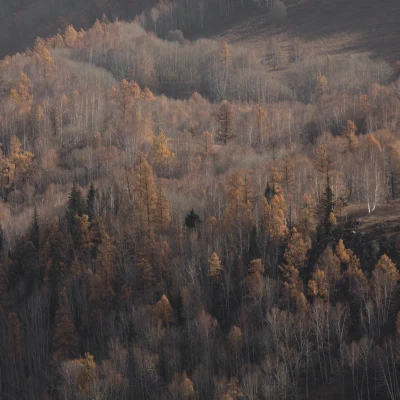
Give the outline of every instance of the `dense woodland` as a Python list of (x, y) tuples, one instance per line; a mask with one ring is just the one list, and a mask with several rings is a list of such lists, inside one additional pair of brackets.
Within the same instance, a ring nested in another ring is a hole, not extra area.
[[(211, 40), (190, 41), (168, 21), (173, 12), (163, 3), (149, 20), (143, 13), (134, 23), (98, 21), (86, 31), (69, 27), (49, 39), (37, 39), (33, 48), (0, 61), (0, 299), (0, 399), (186, 399), (317, 399), (322, 395), (343, 399), (398, 399), (400, 395), (400, 352), (399, 241), (395, 235), (386, 244), (375, 242), (363, 247), (362, 232), (343, 232), (351, 219), (347, 210), (355, 205), (371, 216), (380, 206), (400, 197), (400, 107), (398, 66), (364, 56), (336, 58), (309, 56), (299, 40), (291, 43), (290, 66), (277, 74), (281, 60), (280, 43), (269, 41), (263, 62), (249, 49)], [(165, 38), (156, 37), (157, 28), (166, 31)]]

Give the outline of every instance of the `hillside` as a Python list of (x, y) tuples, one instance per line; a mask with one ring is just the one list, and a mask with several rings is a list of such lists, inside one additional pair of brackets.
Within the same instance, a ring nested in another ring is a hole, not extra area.
[(319, 55), (329, 55), (333, 56), (343, 54), (367, 53), (375, 57), (380, 57), (386, 60), (395, 61), (400, 58), (400, 49), (398, 43), (400, 32), (398, 21), (400, 17), (400, 3), (395, 0), (376, 1), (370, 0), (337, 0), (333, 1), (317, 0), (286, 1), (287, 18), (277, 24), (270, 20), (268, 9), (251, 11), (241, 16), (240, 12), (226, 25), (219, 32), (215, 31), (211, 35), (225, 39), (231, 42), (254, 47), (262, 57), (267, 50), (268, 40), (274, 37), (281, 42), (287, 58), (294, 40), (299, 40), (304, 53)]
[[(254, 0), (181, 0), (174, 4), (165, 1), (137, 16), (134, 22), (100, 19), (84, 30), (68, 24), (44, 38), (37, 38), (31, 48), (0, 60), (0, 399), (37, 400), (304, 400), (320, 399), (396, 400), (400, 385), (400, 130), (399, 64), (379, 55), (378, 43), (396, 35), (390, 28), (382, 28), (375, 42), (368, 38), (369, 24), (377, 29), (372, 11), (381, 16), (378, 8), (364, 8), (353, 32), (348, 25), (357, 2), (294, 2), (266, 1), (268, 10), (256, 8)], [(396, 4), (388, 2), (386, 11), (396, 13)], [(75, 10), (76, 1), (62, 3)]]
[(45, 37), (55, 34), (59, 30), (64, 31), (67, 26), (72, 23), (78, 29), (82, 28), (87, 29), (93, 24), (96, 18), (101, 19), (103, 15), (112, 20), (116, 18), (128, 20), (155, 4), (156, 0), (87, 0), (81, 1), (71, 0), (67, 1), (49, 0), (23, 0), (19, 1), (3, 0), (0, 4), (0, 58), (22, 51), (32, 46), (36, 37)]

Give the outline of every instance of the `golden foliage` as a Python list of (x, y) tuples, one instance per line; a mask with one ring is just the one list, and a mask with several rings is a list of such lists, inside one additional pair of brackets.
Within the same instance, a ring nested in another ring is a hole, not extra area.
[(224, 41), (221, 46), (220, 50), (219, 57), (221, 64), (225, 66), (229, 66), (232, 62), (231, 58), (231, 54), (230, 54), (228, 45), (226, 41)]
[(340, 239), (336, 247), (335, 252), (340, 261), (340, 262), (348, 264), (350, 261), (350, 255), (346, 248), (345, 249), (344, 243), (342, 239)]
[(232, 326), (229, 332), (228, 337), (228, 342), (229, 346), (233, 351), (237, 353), (238, 352), (242, 349), (243, 343), (243, 336), (242, 332), (240, 328), (236, 326)]
[(326, 93), (328, 82), (325, 76), (320, 72), (319, 72), (316, 78), (316, 92), (318, 96), (320, 96)]
[(162, 321), (167, 324), (173, 322), (174, 319), (173, 314), (173, 310), (167, 297), (163, 294), (161, 298), (157, 303), (153, 310), (153, 312), (154, 316)]
[(169, 391), (173, 394), (174, 397), (184, 400), (189, 400), (195, 398), (195, 392), (193, 383), (188, 376), (186, 372), (183, 372), (181, 375), (177, 373), (173, 373), (172, 383), (168, 386)]
[(63, 37), (65, 44), (69, 47), (73, 47), (77, 40), (77, 36), (78, 36), (77, 32), (72, 25), (69, 25), (66, 29)]
[(289, 265), (293, 265), (295, 268), (300, 269), (304, 267), (304, 263), (307, 259), (307, 251), (311, 248), (311, 243), (309, 239), (305, 239), (302, 234), (298, 232), (293, 227), (291, 236), (284, 254), (284, 258), (285, 262)]
[(21, 72), (15, 87), (10, 90), (10, 95), (12, 100), (14, 104), (18, 106), (23, 113), (31, 113), (31, 107), (33, 103), (33, 96), (31, 92), (31, 82), (27, 75)]
[(152, 160), (156, 168), (161, 171), (162, 170), (169, 167), (171, 161), (176, 155), (172, 152), (171, 152), (168, 146), (168, 139), (161, 129), (159, 135), (155, 136), (153, 140), (153, 145), (151, 153)]
[(213, 252), (209, 260), (208, 259), (209, 265), (209, 276), (218, 281), (221, 277), (221, 273), (223, 269), (221, 262), (216, 252)]
[(35, 56), (39, 67), (41, 68), (42, 74), (46, 79), (51, 76), (55, 69), (55, 63), (51, 56), (49, 51), (44, 41), (38, 38), (35, 42), (34, 51)]
[(317, 269), (313, 274), (312, 278), (308, 283), (308, 292), (310, 296), (315, 297), (320, 297), (325, 300), (328, 296), (328, 284), (324, 271)]

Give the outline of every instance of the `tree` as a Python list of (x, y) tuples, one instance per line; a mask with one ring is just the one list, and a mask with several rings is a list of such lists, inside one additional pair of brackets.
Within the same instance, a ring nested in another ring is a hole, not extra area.
[(226, 41), (224, 41), (221, 46), (220, 52), (219, 56), (221, 64), (225, 67), (227, 67), (232, 63), (231, 56), (228, 45)]
[(167, 297), (163, 294), (161, 298), (157, 303), (153, 310), (153, 313), (155, 317), (159, 319), (166, 324), (168, 324), (174, 321), (173, 312), (173, 310), (169, 301)]
[(8, 352), (10, 357), (16, 359), (22, 356), (22, 327), (18, 316), (15, 312), (11, 312), (8, 317)]
[(33, 101), (33, 96), (31, 90), (31, 81), (25, 73), (21, 72), (17, 81), (14, 88), (13, 87), (10, 91), (11, 98), (15, 105), (19, 107), (22, 113), (30, 114)]
[(124, 121), (126, 118), (128, 113), (131, 109), (134, 99), (140, 98), (141, 90), (138, 84), (134, 81), (130, 81), (130, 82), (124, 79), (120, 82), (119, 99), (119, 103), (122, 110)]
[(348, 147), (348, 149), (352, 152), (356, 151), (358, 148), (358, 140), (356, 134), (357, 128), (353, 121), (349, 120), (348, 120), (345, 127), (343, 133), (342, 131), (342, 136), (346, 139)]
[(332, 162), (327, 149), (327, 145), (322, 145), (316, 149), (314, 160), (314, 166), (320, 176), (322, 181), (325, 181), (324, 188), (319, 200), (319, 207), (320, 220), (322, 225), (327, 233), (331, 232), (332, 227), (336, 222), (333, 214), (335, 206), (335, 197), (331, 186), (331, 182)]
[(94, 360), (94, 356), (87, 352), (86, 352), (83, 357), (77, 360), (73, 360), (73, 364), (78, 368), (79, 373), (77, 379), (77, 384), (79, 392), (84, 393), (88, 391), (92, 382), (94, 381), (96, 377), (95, 373), (97, 365)]
[(347, 264), (350, 262), (351, 255), (347, 250), (342, 239), (340, 239), (336, 247), (335, 252), (340, 261), (341, 262)]
[[(132, 191), (130, 196), (133, 200), (135, 211), (134, 215), (135, 219), (135, 226), (140, 236), (147, 235), (149, 238), (154, 231), (154, 224), (157, 211), (157, 194), (152, 169), (145, 158), (144, 154), (140, 154), (139, 159), (133, 171), (132, 182), (133, 180)], [(128, 177), (128, 184), (130, 179)]]
[(154, 136), (153, 143), (152, 151), (151, 152), (151, 156), (154, 166), (160, 175), (165, 171), (169, 168), (171, 160), (174, 158), (175, 154), (169, 150), (168, 143), (168, 139), (161, 129), (158, 136)]
[(34, 154), (28, 151), (24, 151), (21, 147), (21, 143), (17, 137), (13, 136), (10, 142), (10, 161), (14, 168), (14, 184), (16, 184), (18, 178), (24, 181), (27, 177), (31, 169), (34, 156)]
[(287, 220), (287, 224), (290, 229), (293, 223), (293, 206), (294, 198), (295, 182), (294, 169), (293, 162), (287, 153), (284, 158), (282, 167), (280, 172), (281, 178), (281, 183), (285, 193), (286, 202), (288, 207)]
[(399, 185), (400, 187), (400, 152), (393, 144), (389, 144), (388, 149), (388, 156), (389, 178), (389, 182), (390, 192), (392, 200), (394, 200), (399, 196), (400, 190)]
[(84, 199), (82, 198), (82, 194), (75, 181), (72, 186), (70, 194), (68, 198), (66, 217), (69, 229), (72, 235), (76, 226), (76, 221), (75, 216), (81, 217), (85, 213), (86, 205)]
[(316, 93), (317, 97), (321, 97), (322, 95), (326, 93), (327, 86), (328, 82), (325, 76), (320, 72), (319, 72), (316, 78)]
[(243, 174), (236, 170), (231, 177), (226, 190), (226, 198), (225, 221), (227, 229), (235, 235), (234, 240), (237, 240), (241, 254), (243, 251), (243, 239), (247, 237), (252, 226), (253, 220), (251, 211), (252, 207), (251, 203), (252, 197), (252, 189), (250, 180), (248, 174)]
[(55, 62), (52, 58), (48, 49), (45, 43), (41, 38), (37, 38), (35, 42), (34, 51), (35, 56), (38, 65), (41, 70), (41, 73), (44, 78), (50, 77), (53, 73), (55, 69)]
[(40, 243), (40, 232), (39, 219), (39, 215), (36, 207), (35, 207), (31, 224), (29, 231), (29, 241), (31, 241), (34, 245), (36, 249), (39, 249)]
[(65, 44), (69, 47), (73, 47), (77, 40), (78, 35), (76, 31), (72, 25), (69, 25), (66, 29), (63, 37)]
[(155, 223), (159, 232), (165, 232), (171, 220), (171, 218), (168, 201), (163, 189), (159, 187), (157, 198), (156, 211), (155, 219)]
[(268, 129), (266, 125), (266, 118), (268, 114), (267, 111), (263, 105), (259, 104), (257, 106), (255, 114), (256, 114), (257, 132), (257, 140), (259, 145), (262, 145), (267, 142)]
[(377, 312), (377, 317), (378, 331), (387, 322), (391, 305), (392, 305), (394, 296), (398, 290), (398, 282), (400, 278), (400, 274), (392, 260), (385, 254), (379, 259), (372, 273), (372, 282), (374, 293), (374, 301)]
[[(261, 302), (264, 295), (264, 288), (265, 288), (263, 276), (265, 269), (261, 259), (256, 259), (251, 261), (248, 270), (248, 275), (246, 279), (247, 289), (247, 296), (260, 306)], [(260, 311), (261, 313), (261, 306)]]
[(208, 261), (209, 265), (209, 276), (215, 280), (216, 281), (220, 281), (221, 279), (221, 274), (223, 270), (223, 268), (221, 264), (221, 262), (216, 252), (214, 251)]
[(297, 222), (297, 227), (299, 231), (306, 237), (312, 237), (316, 230), (315, 215), (311, 197), (305, 193), (302, 200), (299, 218)]
[(56, 359), (72, 358), (76, 355), (77, 347), (77, 336), (71, 313), (68, 306), (68, 302), (65, 289), (63, 289), (60, 295), (60, 305), (56, 313), (54, 321), (54, 334), (52, 344), (53, 354)]
[(362, 164), (360, 164), (361, 170), (361, 189), (364, 199), (367, 204), (368, 213), (373, 212), (383, 197), (384, 191), (384, 185), (385, 179), (384, 175), (383, 154), (382, 148), (379, 142), (373, 134), (368, 135), (363, 144), (362, 159)]
[(224, 100), (221, 105), (218, 112), (217, 117), (218, 128), (217, 131), (217, 140), (221, 142), (226, 145), (228, 140), (233, 139), (236, 135), (235, 136), (234, 118), (234, 114), (233, 109), (231, 105), (228, 101)]
[(196, 224), (199, 224), (201, 221), (199, 216), (195, 213), (193, 207), (190, 212), (185, 216), (185, 226), (190, 229), (194, 229), (196, 228)]
[(157, 280), (155, 276), (153, 268), (149, 261), (143, 256), (141, 256), (138, 261), (138, 268), (140, 272), (141, 284), (141, 289), (145, 291), (150, 291), (148, 290), (154, 289), (157, 283)]
[(88, 193), (86, 201), (86, 212), (90, 221), (92, 221), (96, 219), (98, 214), (97, 209), (98, 193), (96, 189), (94, 187), (92, 182), (91, 184)]
[(173, 376), (172, 383), (168, 387), (168, 389), (171, 393), (174, 399), (185, 400), (189, 400), (194, 398), (196, 393), (194, 387), (193, 383), (188, 376), (186, 372), (181, 373), (183, 374), (174, 373)]
[(310, 240), (307, 238), (305, 239), (302, 234), (298, 232), (295, 228), (293, 228), (291, 234), (288, 244), (284, 254), (284, 259), (287, 265), (292, 265), (296, 268), (300, 270), (304, 267), (304, 264), (307, 259), (307, 253), (311, 246)]
[(328, 283), (324, 271), (317, 269), (313, 274), (312, 278), (308, 283), (308, 291), (309, 295), (313, 297), (317, 297), (317, 296), (325, 300), (328, 296)]

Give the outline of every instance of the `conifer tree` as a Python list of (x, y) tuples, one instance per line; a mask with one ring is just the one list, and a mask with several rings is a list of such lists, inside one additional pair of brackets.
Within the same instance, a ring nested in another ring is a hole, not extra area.
[(164, 192), (164, 191), (160, 185), (158, 192), (156, 207), (155, 219), (155, 223), (160, 233), (165, 231), (167, 229), (171, 219), (168, 201)]
[(0, 262), (0, 319), (2, 315), (2, 314), (7, 310), (10, 304), (8, 292), (9, 288), (9, 282), (5, 266), (4, 264)]
[(138, 162), (134, 169), (133, 176), (133, 193), (135, 210), (136, 228), (141, 236), (145, 235), (150, 236), (154, 231), (154, 225), (157, 208), (157, 196), (152, 169), (143, 154), (140, 154)]
[(232, 139), (236, 136), (235, 133), (234, 118), (234, 114), (232, 106), (228, 101), (224, 100), (221, 105), (218, 112), (217, 117), (218, 128), (216, 137), (218, 141), (226, 145), (228, 140)]
[(316, 226), (314, 209), (311, 198), (308, 194), (305, 193), (302, 200), (300, 212), (299, 219), (297, 223), (298, 230), (306, 237), (312, 237), (316, 230)]
[(230, 54), (228, 45), (226, 41), (224, 41), (221, 46), (220, 53), (220, 61), (221, 63), (224, 67), (228, 67), (231, 63), (232, 62), (231, 58), (231, 54)]
[(349, 120), (347, 120), (345, 128), (343, 132), (342, 131), (342, 136), (346, 139), (348, 147), (348, 149), (352, 152), (356, 151), (358, 148), (358, 140), (356, 135), (355, 134), (357, 130), (357, 128), (353, 121)]
[(0, 263), (2, 262), (5, 254), (5, 235), (4, 230), (1, 224), (0, 225)]
[(19, 318), (15, 312), (11, 312), (8, 317), (8, 348), (9, 356), (13, 358), (19, 358), (22, 354), (22, 327)]
[(55, 63), (45, 43), (41, 38), (37, 38), (35, 42), (34, 51), (37, 62), (41, 70), (43, 77), (48, 78), (54, 72), (55, 68)]
[(322, 226), (325, 228), (325, 232), (329, 233), (336, 222), (333, 214), (335, 206), (335, 197), (331, 186), (331, 182), (332, 162), (328, 154), (327, 145), (322, 145), (315, 151), (314, 165), (317, 171), (325, 182), (324, 188), (323, 192), (319, 201), (319, 212)]
[(294, 169), (293, 162), (287, 153), (284, 158), (282, 167), (280, 172), (281, 178), (281, 183), (284, 190), (288, 212), (287, 213), (287, 225), (290, 229), (293, 225), (293, 214), (294, 192), (294, 186), (295, 182)]
[(163, 294), (161, 298), (157, 303), (153, 310), (153, 312), (154, 316), (162, 321), (166, 324), (172, 323), (174, 319), (173, 316), (173, 310), (169, 301), (167, 297)]
[(267, 111), (263, 105), (259, 104), (256, 109), (257, 134), (257, 140), (259, 145), (263, 145), (267, 142), (267, 138), (268, 130), (266, 124)]
[(122, 110), (123, 116), (125, 120), (128, 113), (131, 109), (134, 99), (138, 99), (140, 97), (141, 91), (139, 86), (136, 82), (132, 81), (128, 82), (125, 78), (120, 82), (119, 99), (119, 103)]
[(223, 268), (221, 264), (221, 262), (216, 252), (213, 252), (209, 260), (209, 276), (213, 278), (214, 280), (218, 281), (221, 279), (221, 275)]
[(33, 96), (31, 92), (31, 81), (25, 73), (21, 72), (18, 79), (16, 83), (16, 87), (13, 87), (10, 91), (11, 98), (14, 103), (19, 106), (21, 112), (29, 114), (31, 112), (31, 108), (33, 103)]
[(319, 97), (326, 93), (328, 82), (325, 76), (320, 72), (319, 72), (317, 76), (315, 81), (316, 83), (316, 93), (317, 97)]
[(10, 152), (9, 163), (11, 169), (10, 173), (10, 177), (14, 184), (14, 189), (17, 189), (17, 183), (25, 181), (31, 171), (32, 163), (34, 156), (34, 154), (28, 151), (24, 151), (21, 147), (21, 143), (17, 137), (13, 136), (10, 142)]
[(264, 224), (268, 233), (270, 238), (276, 239), (280, 239), (284, 237), (287, 233), (287, 229), (285, 215), (286, 207), (284, 198), (282, 194), (277, 194), (272, 198), (271, 205), (266, 198), (263, 199), (264, 213)]
[(39, 219), (39, 215), (36, 207), (35, 207), (31, 224), (29, 231), (29, 241), (33, 243), (36, 249), (39, 249), (40, 243), (40, 232)]
[(84, 214), (86, 206), (85, 201), (83, 200), (81, 192), (76, 183), (74, 182), (68, 199), (66, 216), (69, 229), (72, 234), (76, 224), (75, 216), (81, 217)]
[(40, 261), (43, 271), (45, 284), (50, 284), (53, 291), (58, 290), (64, 276), (66, 267), (66, 241), (64, 236), (59, 229), (59, 221), (56, 216), (50, 223), (49, 231), (45, 240), (45, 244), (40, 254)]
[(400, 191), (400, 152), (394, 144), (389, 144), (388, 149), (388, 158), (389, 178), (389, 182), (390, 192), (392, 200), (394, 200), (399, 197)]
[(277, 193), (275, 188), (275, 184), (273, 181), (272, 183), (268, 182), (264, 193), (264, 196), (267, 200), (269, 204), (270, 204), (273, 198)]
[(72, 318), (71, 310), (69, 310), (65, 287), (60, 294), (59, 307), (56, 313), (54, 321), (54, 334), (52, 344), (53, 354), (56, 359), (72, 358), (76, 355), (77, 345), (77, 337), (75, 327)]
[(311, 244), (308, 238), (304, 238), (302, 234), (298, 232), (295, 228), (293, 228), (291, 234), (288, 244), (284, 254), (284, 259), (287, 265), (292, 265), (300, 270), (304, 267), (304, 264), (307, 259), (307, 252), (310, 248)]
[(175, 156), (174, 153), (169, 150), (168, 143), (168, 139), (161, 129), (158, 136), (154, 136), (152, 149), (151, 153), (151, 157), (154, 165), (157, 171), (159, 171), (159, 176), (164, 171), (168, 169), (171, 159)]
[(77, 360), (73, 360), (73, 363), (78, 366), (80, 372), (77, 378), (77, 384), (80, 393), (85, 393), (89, 392), (89, 388), (91, 383), (95, 380), (95, 374), (97, 365), (94, 360), (94, 356), (90, 353), (86, 352), (83, 357)]
[(186, 372), (183, 372), (183, 375), (174, 372), (172, 382), (168, 388), (173, 397), (174, 398), (184, 400), (190, 400), (194, 398), (196, 394), (193, 383), (188, 376)]
[(97, 217), (97, 205), (98, 193), (96, 189), (94, 187), (92, 182), (91, 184), (88, 193), (86, 203), (86, 213), (88, 216), (90, 222), (96, 219)]
[(155, 288), (157, 284), (157, 280), (154, 271), (153, 267), (147, 259), (142, 255), (141, 255), (137, 263), (138, 269), (140, 273), (141, 285), (141, 289), (145, 291), (148, 291)]
[(69, 47), (73, 47), (77, 40), (77, 37), (78, 35), (76, 31), (72, 25), (69, 25), (66, 29), (63, 37), (65, 44)]
[(312, 278), (308, 283), (308, 291), (309, 295), (313, 297), (317, 297), (317, 296), (325, 300), (328, 296), (328, 284), (324, 271), (317, 269), (313, 274)]
[(195, 229), (196, 225), (197, 223), (198, 225), (201, 221), (200, 218), (195, 212), (193, 208), (192, 208), (190, 212), (185, 216), (185, 226), (190, 229)]

